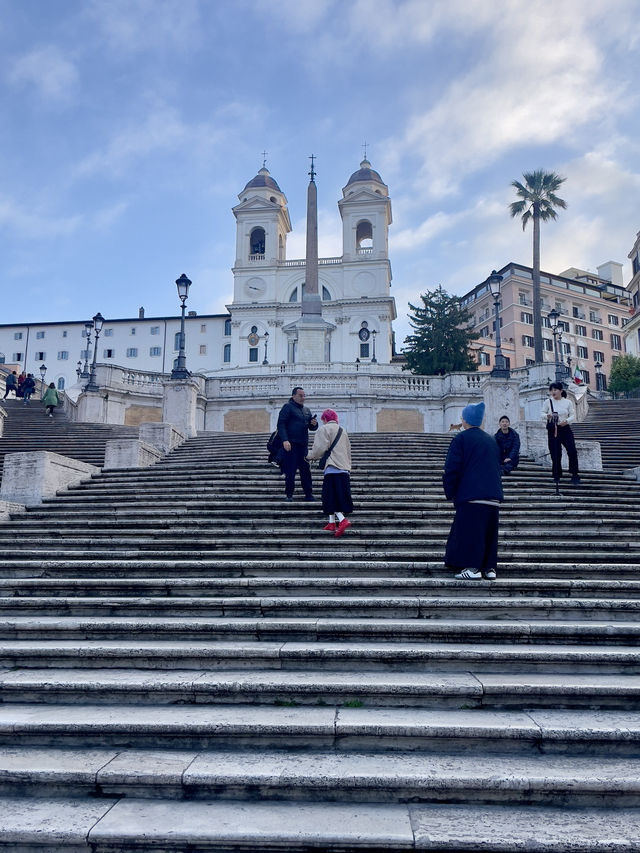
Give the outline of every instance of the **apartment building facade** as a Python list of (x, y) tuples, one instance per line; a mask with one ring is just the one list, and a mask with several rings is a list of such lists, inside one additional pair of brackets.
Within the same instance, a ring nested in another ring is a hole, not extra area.
[[(598, 274), (572, 268), (558, 275), (541, 271), (541, 285), (544, 362), (555, 363), (554, 340), (548, 313), (555, 308), (559, 313), (558, 358), (573, 371), (578, 367), (585, 383), (601, 388), (605, 387), (613, 360), (623, 354), (625, 330), (631, 318), (631, 297), (622, 282), (622, 264), (609, 262), (598, 267)], [(502, 276), (499, 310), (502, 352), (509, 359), (510, 368), (523, 367), (534, 363), (533, 317), (533, 284), (531, 267), (511, 262), (498, 271)], [(495, 362), (495, 307), (487, 282), (483, 282), (462, 297), (461, 302), (471, 313), (471, 328), (481, 336), (474, 344), (480, 371), (491, 371)]]

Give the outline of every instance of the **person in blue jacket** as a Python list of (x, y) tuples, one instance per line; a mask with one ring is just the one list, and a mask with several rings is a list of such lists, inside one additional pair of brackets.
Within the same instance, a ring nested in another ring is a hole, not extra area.
[(446, 545), (445, 564), (450, 568), (457, 569), (456, 578), (463, 580), (496, 579), (499, 514), (499, 505), (503, 499), (500, 453), (495, 439), (481, 429), (486, 404), (482, 403), (469, 405), (462, 410), (462, 431), (456, 435), (449, 446), (443, 474), (443, 485), (446, 497), (454, 502), (455, 515)]

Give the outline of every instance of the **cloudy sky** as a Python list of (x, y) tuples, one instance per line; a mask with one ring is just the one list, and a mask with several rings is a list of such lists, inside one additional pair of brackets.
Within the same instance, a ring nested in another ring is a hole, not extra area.
[(407, 303), (438, 284), (459, 295), (510, 260), (531, 264), (531, 234), (508, 216), (512, 180), (539, 167), (567, 176), (561, 195), (569, 205), (557, 221), (542, 228), (542, 267), (555, 273), (574, 265), (589, 270), (610, 259), (625, 263), (625, 284), (630, 278), (629, 252), (640, 226), (640, 0), (0, 0), (0, 251), (3, 265), (0, 323), (87, 318), (99, 310), (108, 318), (135, 316), (141, 304), (149, 315), (178, 313), (174, 279), (185, 271), (193, 281), (189, 307), (201, 313), (222, 311), (231, 298), (237, 194), (262, 165), (262, 151), (267, 150), (267, 166), (287, 196), (294, 230), (288, 245), (288, 257), (304, 256), (304, 214), (309, 153), (317, 154), (321, 255), (341, 254), (338, 200), (350, 173), (357, 169), (367, 141), (369, 159), (389, 186), (394, 215), (390, 243), (399, 342), (407, 332)]

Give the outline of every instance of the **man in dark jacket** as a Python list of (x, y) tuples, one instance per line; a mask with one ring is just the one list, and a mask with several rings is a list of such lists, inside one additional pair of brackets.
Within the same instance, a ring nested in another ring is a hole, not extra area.
[(499, 420), (499, 429), (494, 436), (500, 451), (501, 459), (502, 473), (507, 475), (519, 465), (520, 438), (517, 432), (510, 427), (510, 420), (507, 415), (503, 415)]
[(304, 405), (305, 393), (301, 387), (295, 387), (292, 392), (292, 397), (282, 408), (278, 416), (277, 430), (283, 445), (282, 466), (285, 477), (285, 491), (287, 500), (292, 501), (294, 492), (296, 471), (300, 471), (300, 482), (305, 495), (305, 499), (309, 501), (314, 500), (312, 492), (312, 482), (309, 464), (306, 458), (308, 451), (308, 436), (309, 430), (314, 431), (319, 427), (317, 421), (311, 414), (310, 410)]
[(454, 577), (465, 580), (475, 580), (483, 578), (490, 580), (496, 579), (499, 505), (503, 498), (499, 449), (495, 439), (481, 430), (485, 406), (483, 402), (464, 407), (462, 414), (463, 431), (457, 434), (450, 445), (445, 463), (443, 482), (446, 498), (454, 502), (455, 515), (446, 547), (445, 563), (448, 567), (460, 570)]

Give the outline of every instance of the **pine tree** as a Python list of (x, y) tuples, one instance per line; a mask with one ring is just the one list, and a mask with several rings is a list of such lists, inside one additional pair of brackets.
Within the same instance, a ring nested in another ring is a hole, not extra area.
[(404, 353), (408, 362), (404, 368), (420, 375), (443, 375), (447, 373), (461, 371), (476, 371), (477, 365), (469, 351), (470, 343), (480, 337), (470, 329), (471, 316), (467, 309), (461, 307), (459, 298), (449, 294), (439, 285), (436, 290), (421, 294), (422, 307), (409, 303), (410, 310), (409, 321), (415, 333), (406, 338)]

